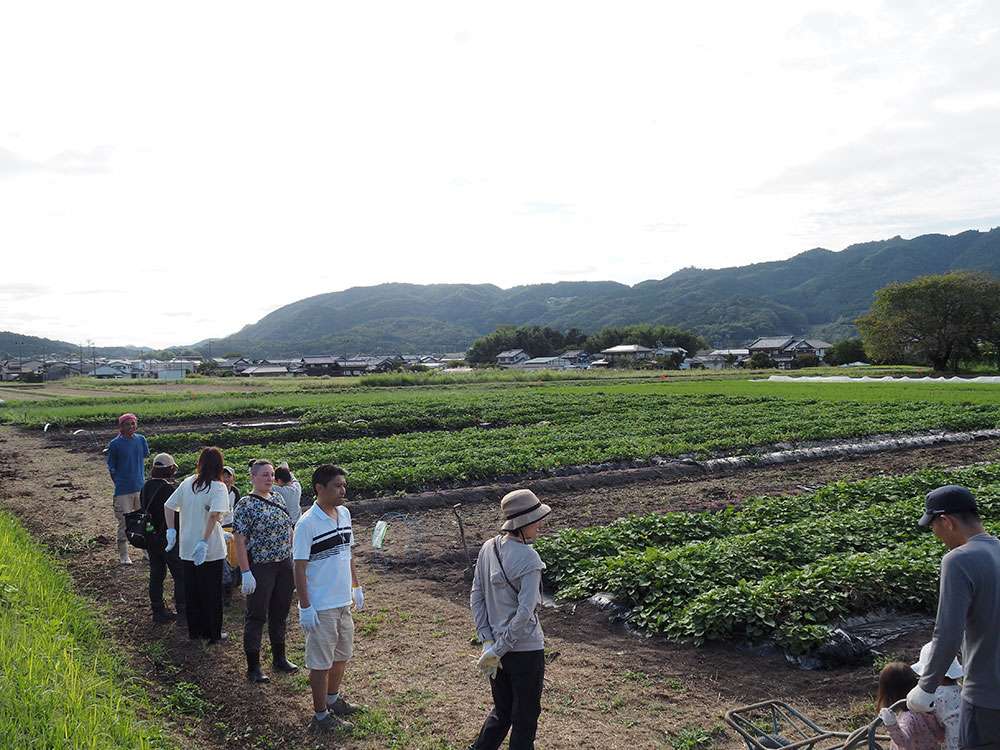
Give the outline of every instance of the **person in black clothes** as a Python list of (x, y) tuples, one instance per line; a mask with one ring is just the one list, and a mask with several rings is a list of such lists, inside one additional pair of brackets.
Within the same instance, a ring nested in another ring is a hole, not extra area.
[[(150, 478), (145, 482), (140, 494), (140, 507), (147, 509), (156, 531), (152, 544), (147, 551), (150, 565), (149, 594), (154, 624), (174, 621), (178, 615), (184, 616), (185, 591), (182, 566), (177, 547), (168, 552), (163, 552), (166, 545), (166, 524), (164, 514), (164, 504), (174, 491), (177, 485), (173, 478), (178, 468), (171, 454), (161, 453), (154, 457)], [(168, 569), (174, 582), (174, 597), (176, 613), (165, 607), (163, 595), (164, 583)]]

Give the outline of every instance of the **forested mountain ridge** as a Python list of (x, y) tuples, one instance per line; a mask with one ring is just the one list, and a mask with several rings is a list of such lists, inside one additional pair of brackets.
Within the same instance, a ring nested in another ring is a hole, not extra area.
[(476, 338), (502, 325), (537, 325), (593, 332), (604, 326), (637, 323), (667, 324), (693, 330), (717, 345), (739, 345), (758, 335), (780, 334), (837, 337), (853, 332), (853, 320), (868, 309), (876, 290), (889, 283), (952, 270), (986, 271), (1000, 277), (1000, 227), (987, 232), (970, 230), (953, 236), (930, 234), (907, 240), (899, 238), (853, 245), (837, 253), (817, 247), (785, 260), (712, 270), (685, 268), (661, 280), (646, 281), (631, 287), (615, 282), (559, 282), (502, 289), (490, 284), (385, 284), (318, 295), (284, 306), (227, 338), (213, 341), (213, 349), (257, 354), (374, 353), (463, 350)]

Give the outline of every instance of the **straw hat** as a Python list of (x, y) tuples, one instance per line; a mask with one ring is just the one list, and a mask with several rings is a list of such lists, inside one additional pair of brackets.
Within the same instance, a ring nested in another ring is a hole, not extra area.
[[(911, 669), (919, 676), (923, 676), (926, 672), (931, 654), (932, 642), (929, 642), (922, 647), (920, 653), (919, 660), (915, 663), (911, 665)], [(953, 659), (952, 663), (949, 667), (946, 673), (946, 677), (953, 679), (958, 679), (964, 677), (964, 670), (957, 660)]]
[(536, 495), (532, 491), (525, 489), (511, 491), (501, 499), (501, 514), (504, 520), (500, 530), (507, 531), (515, 531), (543, 518), (551, 512), (551, 508), (547, 505), (540, 502)]

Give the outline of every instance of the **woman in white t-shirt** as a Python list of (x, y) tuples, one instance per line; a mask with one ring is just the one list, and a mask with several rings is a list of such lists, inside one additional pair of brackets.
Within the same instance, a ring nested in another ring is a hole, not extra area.
[[(217, 448), (203, 448), (198, 460), (195, 475), (184, 480), (165, 503), (164, 512), (167, 529), (167, 552), (179, 543), (179, 553), (184, 570), (185, 590), (187, 600), (186, 613), (190, 639), (206, 639), (211, 645), (223, 639), (222, 627), (223, 613), (222, 590), (223, 562), (226, 555), (226, 539), (220, 524), (221, 517), (229, 508), (228, 490), (221, 480), (224, 462), (222, 452)], [(183, 519), (179, 541), (177, 533), (175, 513), (180, 513)]]

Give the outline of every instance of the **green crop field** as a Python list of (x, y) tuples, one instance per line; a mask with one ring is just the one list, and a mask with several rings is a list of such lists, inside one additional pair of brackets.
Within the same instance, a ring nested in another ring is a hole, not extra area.
[[(263, 456), (287, 461), (302, 473), (320, 462), (335, 461), (351, 471), (353, 491), (366, 495), (465, 485), (497, 478), (563, 471), (590, 464), (642, 465), (660, 457), (719, 455), (753, 451), (775, 443), (942, 430), (963, 430), (1000, 427), (1000, 398), (997, 386), (971, 383), (798, 383), (692, 378), (679, 381), (473, 384), (427, 388), (343, 388), (319, 393), (310, 388), (282, 392), (137, 394), (124, 389), (121, 398), (90, 397), (11, 402), (0, 406), (0, 420), (36, 429), (50, 423), (64, 428), (97, 427), (111, 431), (118, 413), (135, 411), (153, 450), (174, 452), (183, 472), (191, 470), (200, 446), (219, 445), (233, 464)], [(298, 423), (286, 427), (226, 428), (224, 421), (290, 418)]]
[(771, 639), (797, 653), (822, 644), (837, 618), (881, 608), (933, 613), (937, 597), (938, 566), (945, 547), (915, 524), (923, 510), (923, 495), (934, 487), (953, 483), (966, 485), (976, 494), (985, 519), (995, 528), (1000, 519), (1000, 463), (947, 471), (924, 471), (909, 475), (836, 483), (804, 495), (757, 498), (720, 512), (670, 513), (627, 517), (606, 526), (565, 530), (537, 541), (536, 547), (547, 564), (546, 577), (564, 599), (582, 598), (600, 592), (613, 593), (629, 610), (629, 620), (644, 630), (695, 642), (733, 638), (754, 641)]
[(0, 512), (0, 675), (0, 747), (46, 750), (66, 749), (97, 750), (123, 748), (151, 749), (170, 746), (159, 731), (137, 717), (137, 710), (149, 710), (148, 702), (133, 685), (133, 679), (122, 662), (108, 648), (106, 636), (85, 603), (73, 593), (69, 577), (53, 563), (11, 516)]

